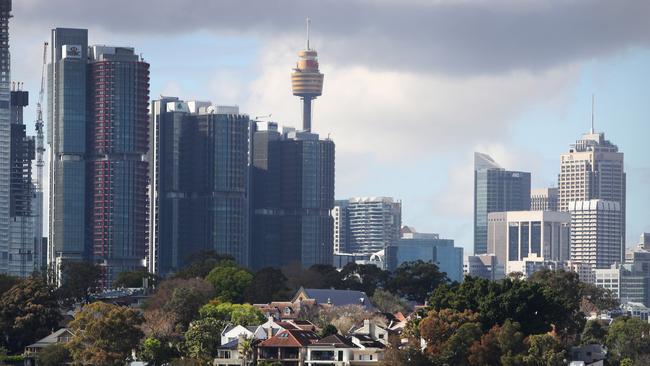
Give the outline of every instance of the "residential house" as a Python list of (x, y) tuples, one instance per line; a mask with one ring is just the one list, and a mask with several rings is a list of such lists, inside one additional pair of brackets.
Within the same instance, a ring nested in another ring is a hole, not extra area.
[(352, 328), (349, 332), (349, 336), (368, 336), (371, 340), (379, 342), (384, 346), (388, 345), (390, 335), (395, 333), (388, 328), (375, 322), (365, 319), (363, 325)]
[(221, 333), (221, 345), (234, 341), (242, 337), (249, 339), (268, 339), (266, 330), (261, 326), (263, 325), (253, 326), (231, 325), (227, 325)]
[(291, 302), (302, 301), (313, 299), (317, 305), (326, 306), (335, 306), (358, 305), (362, 306), (365, 310), (374, 311), (375, 309), (368, 296), (363, 291), (327, 289), (305, 289), (302, 286), (294, 296)]
[(315, 332), (299, 329), (285, 329), (280, 331), (272, 337), (261, 342), (256, 346), (257, 350), (257, 362), (263, 361), (278, 362), (285, 366), (304, 366), (307, 356), (307, 346), (318, 341), (318, 336)]
[(63, 344), (67, 343), (71, 340), (74, 335), (68, 328), (62, 328), (58, 330), (30, 345), (26, 346), (24, 353), (25, 361), (25, 365), (31, 366), (36, 364), (36, 358), (38, 353), (44, 348), (51, 345), (56, 344), (63, 343)]
[(354, 351), (357, 347), (348, 339), (335, 333), (334, 335), (330, 335), (318, 341), (307, 346), (307, 357), (306, 364), (309, 366), (349, 366), (354, 358)]

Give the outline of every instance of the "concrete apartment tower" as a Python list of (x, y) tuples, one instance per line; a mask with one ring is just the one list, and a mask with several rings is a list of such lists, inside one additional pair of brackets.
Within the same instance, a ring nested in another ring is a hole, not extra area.
[(108, 287), (120, 272), (144, 266), (146, 244), (146, 190), (147, 164), (144, 158), (148, 147), (148, 123), (149, 65), (138, 57), (133, 48), (101, 46), (88, 47), (88, 32), (84, 29), (55, 28), (52, 32), (52, 52), (48, 75), (48, 142), (50, 146), (50, 218), (48, 254), (48, 264), (58, 273), (61, 264), (66, 261), (89, 261), (101, 265), (104, 271), (104, 285)]
[(488, 214), (494, 212), (517, 211), (526, 211), (530, 209), (531, 176), (529, 172), (510, 171), (506, 170), (496, 163), (490, 156), (480, 153), (475, 153), (474, 164), (474, 254), (476, 255), (488, 253)]
[[(615, 221), (621, 226), (614, 229), (618, 233), (619, 237), (616, 243), (608, 242), (607, 246), (613, 245), (617, 248), (607, 248), (608, 253), (612, 251), (618, 253), (619, 263), (623, 261), (625, 241), (626, 175), (624, 171), (624, 154), (620, 152), (617, 146), (605, 139), (604, 133), (596, 133), (592, 125), (590, 132), (582, 136), (576, 143), (571, 145), (568, 152), (560, 155), (560, 170), (558, 181), (559, 211), (569, 211), (573, 202), (579, 202), (590, 201), (595, 199), (618, 203), (619, 218)], [(584, 245), (580, 242), (572, 242), (572, 246), (577, 250), (581, 250), (577, 246)], [(584, 203), (579, 207), (585, 207)], [(599, 243), (599, 247), (603, 248)]]

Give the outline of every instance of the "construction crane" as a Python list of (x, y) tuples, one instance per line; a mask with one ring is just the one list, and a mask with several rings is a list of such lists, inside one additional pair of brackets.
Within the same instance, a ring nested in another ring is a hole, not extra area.
[(37, 104), (37, 118), (35, 123), (36, 137), (36, 161), (37, 173), (36, 188), (38, 192), (43, 192), (43, 179), (44, 157), (45, 150), (44, 143), (44, 136), (43, 105), (45, 81), (45, 71), (47, 63), (46, 55), (47, 55), (48, 42), (44, 42), (43, 51), (43, 57), (41, 77), (41, 82), (39, 94), (39, 98)]

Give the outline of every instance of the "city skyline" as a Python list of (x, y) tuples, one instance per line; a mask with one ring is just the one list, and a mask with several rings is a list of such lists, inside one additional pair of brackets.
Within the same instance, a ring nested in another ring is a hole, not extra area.
[[(589, 128), (592, 92), (596, 93), (596, 130), (602, 131), (625, 152), (628, 178), (627, 243), (633, 245), (640, 232), (650, 230), (645, 208), (650, 202), (650, 194), (644, 189), (650, 179), (642, 137), (647, 130), (642, 99), (650, 73), (640, 68), (650, 56), (644, 47), (648, 40), (617, 34), (615, 45), (608, 40), (606, 50), (597, 50), (594, 44), (583, 45), (580, 52), (545, 47), (548, 52), (562, 55), (560, 62), (549, 57), (537, 63), (525, 57), (495, 67), (490, 61), (483, 71), (475, 65), (462, 71), (439, 62), (426, 67), (405, 60), (403, 67), (390, 60), (373, 64), (366, 55), (355, 55), (346, 61), (335, 43), (339, 36), (326, 16), (315, 15), (312, 42), (321, 57), (323, 73), (328, 75), (323, 97), (315, 102), (317, 130), (324, 136), (331, 131), (338, 150), (336, 197), (388, 195), (403, 199), (404, 223), (453, 238), (470, 253), (472, 244), (472, 207), (471, 156), (475, 150), (487, 152), (509, 169), (532, 171), (533, 189), (556, 183), (560, 156), (572, 142)], [(266, 36), (261, 35), (264, 25), (250, 28), (231, 23), (228, 29), (197, 31), (185, 24), (179, 35), (155, 34), (161, 30), (151, 23), (135, 26), (129, 16), (114, 27), (93, 15), (73, 19), (38, 1), (22, 1), (15, 5), (11, 28), (12, 35), (13, 79), (25, 82), (25, 89), (36, 95), (42, 41), (47, 39), (47, 29), (56, 26), (90, 27), (91, 43), (124, 44), (125, 35), (134, 32), (128, 43), (138, 49), (152, 66), (152, 98), (161, 94), (173, 94), (185, 99), (206, 97), (219, 104), (239, 104), (242, 111), (252, 116), (273, 113), (273, 119), (294, 126), (300, 126), (300, 108), (296, 97), (291, 97), (288, 70), (295, 61), (295, 50), (304, 45), (304, 16), (317, 13), (318, 7), (300, 9), (306, 14), (293, 14), (289, 26), (267, 25), (273, 32)], [(196, 70), (181, 69), (189, 61), (169, 56), (161, 45), (173, 45), (179, 55), (211, 46), (217, 45), (209, 63), (196, 61)], [(435, 100), (425, 107), (415, 102), (412, 87), (416, 80), (434, 89), (420, 96)], [(368, 47), (361, 32), (372, 25), (362, 22), (352, 32), (351, 45)], [(353, 112), (345, 99), (364, 91), (367, 100), (359, 102)], [(472, 4), (453, 7), (447, 4), (446, 11), (470, 12)], [(25, 122), (33, 130), (34, 108), (27, 108)], [(531, 4), (518, 9), (525, 14), (536, 11), (549, 15)], [(463, 110), (463, 106), (479, 102), (477, 112)], [(506, 17), (504, 10), (495, 5), (495, 15)], [(374, 12), (384, 11), (389, 5), (372, 7)], [(629, 9), (630, 23), (639, 26)], [(476, 88), (478, 92), (464, 96), (466, 90)], [(359, 133), (372, 134), (372, 138), (359, 138)], [(26, 57), (26, 63), (17, 62), (16, 57)], [(35, 18), (49, 11), (45, 20)], [(232, 30), (239, 31), (238, 35), (225, 35)], [(76, 4), (83, 10), (92, 5)], [(495, 130), (486, 132), (483, 124)], [(504, 93), (490, 92), (497, 87)], [(459, 48), (450, 53), (459, 56)], [(512, 92), (523, 95), (510, 98)], [(343, 85), (356, 84), (346, 90)], [(410, 4), (406, 12), (417, 6)], [(105, 18), (114, 16), (109, 10)], [(449, 96), (438, 94), (448, 90)]]

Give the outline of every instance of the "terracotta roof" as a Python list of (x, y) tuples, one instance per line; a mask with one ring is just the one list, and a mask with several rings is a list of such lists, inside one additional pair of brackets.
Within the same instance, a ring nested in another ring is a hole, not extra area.
[(260, 343), (259, 347), (303, 347), (318, 341), (318, 337), (315, 332), (296, 329), (286, 329), (277, 333), (275, 336)]

